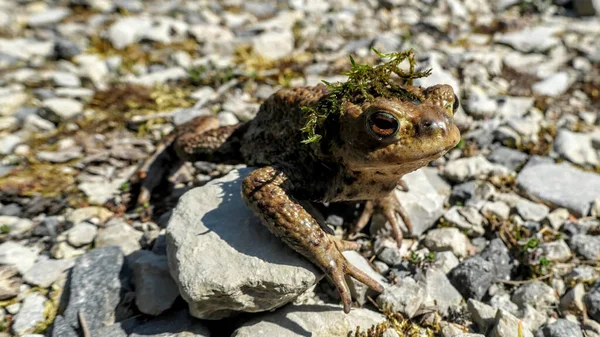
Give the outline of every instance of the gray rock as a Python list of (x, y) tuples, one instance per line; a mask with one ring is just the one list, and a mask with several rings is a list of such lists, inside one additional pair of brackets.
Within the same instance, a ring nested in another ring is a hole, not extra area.
[(78, 337), (78, 335), (72, 327), (65, 321), (64, 317), (59, 315), (55, 319), (53, 323), (52, 332), (52, 337)]
[(469, 253), (470, 242), (467, 236), (464, 235), (458, 228), (450, 227), (440, 228), (434, 229), (428, 232), (427, 235), (423, 241), (423, 245), (432, 251), (436, 252), (447, 251), (452, 251), (457, 257), (466, 257)]
[(44, 321), (45, 317), (45, 307), (46, 297), (37, 293), (32, 293), (25, 298), (22, 306), (18, 313), (15, 315), (11, 330), (18, 336), (34, 332), (36, 325)]
[(542, 328), (536, 332), (535, 336), (538, 337), (584, 337), (582, 330), (578, 323), (565, 319), (558, 319), (552, 323), (546, 325)]
[(557, 97), (563, 94), (567, 91), (570, 86), (572, 82), (566, 72), (559, 72), (549, 76), (543, 80), (534, 84), (532, 87), (533, 92), (538, 95), (548, 96), (553, 97)]
[(506, 293), (499, 293), (501, 294), (496, 294), (491, 297), (489, 301), (489, 304), (496, 309), (503, 310), (512, 314), (513, 315), (517, 316), (520, 314), (518, 305), (511, 301), (510, 295)]
[(516, 205), (516, 209), (519, 214), (524, 220), (529, 221), (539, 222), (543, 220), (549, 213), (549, 208), (545, 205), (532, 202), (526, 199), (520, 199)]
[(81, 152), (81, 148), (77, 147), (72, 148), (59, 151), (38, 151), (36, 154), (36, 158), (41, 161), (49, 162), (54, 163), (65, 163), (79, 158), (83, 156), (83, 153)]
[(491, 154), (488, 156), (488, 160), (494, 163), (500, 164), (514, 171), (521, 167), (528, 159), (528, 155), (520, 151), (502, 146), (499, 146), (493, 150)]
[(399, 249), (396, 247), (383, 247), (379, 253), (377, 255), (378, 258), (389, 266), (394, 266), (400, 264), (403, 260), (403, 258), (401, 254)]
[(294, 36), (291, 30), (282, 30), (280, 31), (269, 31), (261, 34), (254, 38), (252, 41), (253, 50), (264, 57), (271, 59), (279, 59), (289, 55), (294, 49)]
[(63, 273), (74, 265), (74, 261), (70, 259), (62, 260), (57, 260), (41, 259), (33, 265), (23, 276), (24, 281), (31, 285), (43, 288), (48, 288), (63, 275)]
[(8, 241), (0, 245), (0, 265), (5, 265), (14, 266), (18, 269), (19, 273), (23, 274), (31, 268), (37, 259), (39, 253), (37, 249), (29, 248), (22, 245), (13, 241)]
[(15, 235), (19, 235), (28, 232), (32, 229), (34, 225), (32, 221), (28, 219), (20, 218), (16, 216), (0, 215), (0, 227), (6, 228), (10, 234)]
[(64, 320), (75, 329), (79, 329), (78, 313), (81, 312), (85, 318), (91, 332), (107, 324), (113, 323), (116, 319), (115, 312), (120, 301), (126, 282), (121, 275), (123, 271), (124, 257), (120, 248), (112, 246), (94, 249), (85, 255), (78, 258), (71, 272), (68, 290), (69, 294), (69, 300), (64, 313)]
[(566, 242), (562, 239), (556, 241), (543, 243), (540, 247), (542, 250), (544, 255), (549, 261), (556, 262), (564, 262), (568, 260), (573, 256), (570, 249)]
[(600, 159), (597, 150), (593, 148), (591, 134), (576, 133), (566, 129), (560, 129), (554, 143), (554, 150), (562, 156), (574, 163), (580, 165), (600, 165)]
[(66, 220), (73, 224), (78, 224), (86, 221), (97, 224), (103, 223), (111, 217), (113, 213), (107, 209), (103, 207), (95, 206), (89, 206), (76, 209), (66, 215)]
[(459, 229), (463, 231), (468, 235), (477, 237), (483, 235), (485, 232), (484, 226), (487, 222), (479, 212), (476, 208), (470, 207), (453, 206), (444, 216), (445, 220), (455, 225)]
[[(519, 319), (510, 313), (502, 309), (497, 312), (493, 326), (492, 331), (488, 335), (488, 337), (521, 337), (518, 332)], [(533, 335), (529, 329), (525, 326), (523, 326), (522, 331), (522, 337), (533, 337)]]
[(49, 8), (48, 10), (30, 15), (27, 17), (26, 21), (28, 26), (33, 27), (51, 26), (61, 21), (70, 14), (70, 10), (66, 8)]
[(240, 195), (241, 181), (253, 169), (248, 168), (232, 171), (224, 177), (210, 182), (204, 186), (191, 190), (182, 196), (170, 219), (167, 230), (167, 249), (171, 274), (178, 285), (180, 293), (189, 304), (191, 313), (194, 317), (215, 319), (228, 316), (238, 311), (256, 312), (274, 309), (292, 301), (316, 283), (322, 276), (316, 267), (296, 253), (268, 231), (245, 205)]
[(55, 51), (57, 59), (64, 59), (68, 60), (82, 53), (83, 51), (81, 47), (77, 44), (67, 39), (59, 38), (55, 40)]
[(381, 307), (388, 306), (395, 312), (399, 312), (410, 318), (414, 316), (420, 308), (425, 298), (425, 290), (413, 279), (409, 277), (401, 279), (395, 284), (385, 288), (383, 293), (378, 296), (376, 300)]
[(79, 87), (81, 86), (81, 82), (79, 78), (79, 77), (72, 73), (66, 72), (54, 71), (56, 72), (52, 72), (52, 77), (51, 75), (52, 80), (56, 86), (65, 87)]
[(474, 156), (476, 157), (464, 158), (452, 161), (445, 166), (443, 173), (449, 179), (456, 182), (464, 182), (462, 181), (478, 178), (484, 178), (493, 175), (506, 175), (511, 172), (505, 167), (501, 165), (491, 163), (482, 156)]
[(467, 307), (473, 321), (478, 326), (480, 331), (490, 331), (494, 325), (495, 319), (498, 309), (497, 309), (482, 302), (472, 299), (467, 300)]
[(119, 222), (104, 229), (97, 234), (95, 240), (95, 247), (101, 247), (116, 246), (120, 247), (124, 254), (128, 255), (137, 250), (141, 249), (140, 241), (143, 236), (143, 232), (137, 231), (131, 226), (124, 222)]
[(521, 312), (521, 317), (523, 321), (525, 326), (531, 331), (535, 331), (545, 324), (547, 322), (548, 318), (547, 314), (539, 311), (529, 305), (525, 305)]
[(272, 313), (262, 315), (250, 320), (235, 331), (230, 337), (253, 337), (257, 336), (270, 337), (322, 336), (346, 336), (350, 332), (355, 330), (359, 326), (363, 332), (371, 326), (382, 322), (385, 318), (380, 313), (360, 308), (353, 308), (349, 314), (344, 314), (341, 307), (336, 305), (305, 305), (299, 306), (293, 305), (289, 305)]
[[(377, 281), (383, 286), (387, 286), (388, 284), (387, 280), (380, 274), (372, 268), (368, 261), (356, 251), (346, 251), (342, 253), (350, 263)], [(362, 283), (350, 277), (346, 277), (346, 281), (350, 290), (353, 299), (357, 301), (361, 306), (368, 302), (368, 296), (375, 298), (378, 294)]]
[(586, 310), (584, 302), (585, 291), (585, 287), (582, 283), (578, 283), (561, 297), (559, 307), (562, 312), (570, 312), (575, 314), (579, 314)]
[(23, 142), (22, 138), (17, 135), (13, 134), (9, 134), (2, 137), (0, 137), (0, 155), (6, 155), (11, 154), (16, 147)]
[(66, 236), (67, 240), (71, 245), (75, 247), (80, 247), (92, 243), (98, 231), (97, 227), (95, 225), (85, 222), (77, 224), (67, 231), (62, 234)]
[(522, 308), (527, 304), (541, 311), (547, 310), (558, 303), (559, 300), (553, 288), (540, 281), (536, 281), (519, 286), (512, 295), (511, 300)]
[(208, 329), (203, 326), (202, 322), (190, 316), (186, 310), (178, 310), (149, 320), (137, 317), (125, 320), (115, 324), (98, 329), (93, 332), (91, 337), (184, 337), (207, 337), (210, 335)]
[(478, 255), (476, 255), (464, 261), (455, 268), (448, 274), (448, 278), (457, 290), (461, 293), (464, 298), (468, 299), (472, 298), (477, 300), (481, 300), (496, 278), (496, 272), (494, 264), (490, 262)]
[(124, 17), (113, 23), (108, 29), (108, 38), (115, 49), (123, 49), (131, 44), (139, 41), (144, 35), (144, 33), (150, 29), (152, 25), (152, 21), (148, 18), (142, 17)]
[(544, 52), (556, 46), (560, 43), (560, 39), (554, 35), (561, 31), (561, 29), (558, 25), (554, 26), (546, 25), (548, 26), (543, 26), (527, 27), (522, 30), (499, 34), (495, 36), (494, 40), (499, 43), (505, 44), (510, 46), (516, 50), (526, 53), (535, 52)]
[[(441, 187), (436, 185), (437, 172), (433, 172), (423, 169), (405, 175), (403, 179), (410, 191), (404, 192), (397, 189), (395, 191), (397, 197), (401, 202), (409, 217), (413, 225), (411, 234), (414, 236), (419, 236), (432, 227), (443, 213), (444, 208), (444, 204), (448, 199), (450, 193), (440, 192), (447, 187), (449, 191), (448, 183), (443, 182)], [(399, 216), (397, 219), (400, 224), (404, 224), (402, 220)], [(436, 174), (432, 177), (430, 174)]]
[(485, 248), (481, 255), (484, 259), (493, 263), (495, 270), (495, 274), (497, 278), (506, 280), (510, 279), (511, 270), (513, 265), (513, 259), (508, 249), (502, 240), (497, 238), (490, 241), (489, 245)]
[(17, 267), (4, 265), (0, 267), (0, 301), (2, 301), (13, 298), (19, 294), (20, 288), (22, 281), (18, 276), (18, 272)]
[(505, 202), (499, 201), (492, 202), (488, 202), (481, 208), (481, 213), (486, 216), (494, 216), (500, 220), (508, 220), (510, 213), (510, 208)]
[(442, 252), (435, 253), (435, 259), (432, 265), (434, 267), (443, 273), (448, 274), (454, 267), (458, 266), (459, 262), (458, 258), (450, 251)]
[(566, 208), (579, 217), (587, 215), (589, 213), (593, 200), (597, 197), (600, 190), (600, 175), (593, 173), (583, 171), (575, 168), (566, 163), (556, 164), (537, 159), (532, 159), (519, 174), (517, 180), (518, 186), (527, 193), (535, 197), (560, 207)]
[(600, 282), (596, 280), (596, 282), (586, 295), (584, 297), (584, 302), (587, 309), (588, 316), (600, 323)]
[(157, 255), (153, 253), (144, 251), (143, 255), (135, 261), (133, 268), (136, 297), (136, 304), (139, 310), (146, 314), (155, 316), (160, 314), (171, 307), (179, 295), (177, 286), (169, 273), (167, 256), (163, 255)]
[(457, 308), (463, 299), (460, 293), (453, 286), (444, 273), (435, 269), (427, 269), (426, 271), (417, 277), (417, 281), (424, 290), (425, 292), (425, 298), (421, 306), (427, 310), (432, 308), (443, 316), (447, 316), (451, 308)]
[(577, 234), (572, 236), (569, 243), (571, 248), (578, 254), (584, 257), (589, 260), (593, 261), (600, 260), (600, 236), (593, 236), (585, 234)]
[(559, 230), (569, 217), (569, 212), (567, 209), (563, 208), (558, 208), (551, 212), (550, 212), (546, 218), (549, 223), (552, 227), (553, 229), (558, 230)]
[(57, 121), (66, 120), (70, 119), (82, 113), (83, 111), (83, 104), (76, 100), (68, 98), (48, 98), (41, 103), (46, 112), (50, 114), (49, 116), (57, 120)]
[(181, 80), (188, 77), (187, 71), (184, 68), (178, 67), (165, 68), (167, 69), (157, 71), (147, 74), (136, 77), (137, 76), (128, 76), (124, 79), (130, 83), (142, 85), (147, 86), (153, 86), (159, 84), (168, 83), (168, 82)]

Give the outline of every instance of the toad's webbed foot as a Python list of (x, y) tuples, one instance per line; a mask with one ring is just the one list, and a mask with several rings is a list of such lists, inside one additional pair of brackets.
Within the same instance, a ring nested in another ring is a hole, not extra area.
[(345, 279), (346, 274), (351, 276), (378, 292), (383, 292), (383, 287), (378, 282), (348, 262), (340, 251), (358, 248), (358, 244), (336, 238), (325, 233), (314, 218), (288, 193), (292, 189), (284, 173), (273, 167), (269, 166), (255, 170), (244, 179), (242, 189), (242, 195), (245, 202), (270, 230), (274, 234), (280, 238), (293, 249), (307, 258), (321, 268), (336, 286), (338, 290), (346, 313), (350, 312), (351, 302), (351, 295)]
[[(396, 196), (395, 191), (392, 191), (388, 196), (370, 201), (366, 201), (364, 207), (363, 211), (357, 222), (351, 230), (349, 234), (355, 234), (361, 231), (367, 224), (375, 211), (380, 211), (385, 217), (391, 225), (393, 236), (399, 247), (401, 246), (403, 238), (403, 234), (395, 214), (399, 214), (407, 228), (409, 234), (412, 232), (412, 223), (406, 211)], [(398, 184), (404, 191), (408, 191), (408, 188), (402, 180)]]

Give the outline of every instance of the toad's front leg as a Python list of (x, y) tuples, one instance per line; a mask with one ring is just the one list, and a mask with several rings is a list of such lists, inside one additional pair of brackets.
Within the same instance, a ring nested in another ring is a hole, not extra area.
[(357, 247), (353, 244), (336, 238), (325, 233), (314, 218), (289, 194), (287, 178), (284, 173), (277, 169), (269, 166), (255, 170), (244, 179), (242, 189), (242, 196), (246, 203), (270, 230), (274, 234), (295, 250), (317, 265), (328, 275), (339, 291), (344, 307), (344, 311), (348, 314), (351, 304), (351, 296), (344, 277), (348, 274), (378, 292), (383, 291), (383, 287), (376, 281), (357, 268), (350, 264), (340, 252), (346, 249)]

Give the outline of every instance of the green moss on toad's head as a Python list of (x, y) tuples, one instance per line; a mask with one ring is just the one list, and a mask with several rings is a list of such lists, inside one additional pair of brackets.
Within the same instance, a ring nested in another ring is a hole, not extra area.
[[(331, 114), (342, 115), (344, 104), (350, 102), (373, 101), (375, 97), (394, 98), (402, 98), (411, 100), (418, 99), (414, 95), (403, 87), (397, 80), (392, 78), (394, 74), (407, 85), (412, 85), (412, 79), (429, 76), (432, 70), (419, 71), (415, 70), (416, 63), (413, 49), (407, 51), (384, 54), (374, 49), (372, 50), (381, 58), (390, 60), (382, 64), (375, 66), (363, 64), (357, 64), (350, 55), (351, 69), (344, 73), (348, 78), (346, 82), (330, 83), (323, 81), (329, 87), (329, 92), (326, 97), (309, 106), (302, 107), (306, 120), (306, 124), (301, 130), (305, 135), (304, 143), (311, 143), (318, 142), (322, 137), (320, 128)], [(409, 63), (409, 71), (403, 70), (398, 66), (407, 59)]]

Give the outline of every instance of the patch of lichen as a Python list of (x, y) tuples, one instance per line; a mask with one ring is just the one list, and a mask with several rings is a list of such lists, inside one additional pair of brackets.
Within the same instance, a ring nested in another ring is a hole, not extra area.
[[(431, 72), (430, 68), (424, 71), (415, 71), (416, 65), (414, 50), (410, 50), (402, 52), (383, 54), (374, 49), (372, 50), (382, 59), (390, 60), (380, 65), (372, 66), (365, 64), (357, 64), (350, 55), (351, 69), (344, 73), (348, 78), (346, 82), (331, 83), (323, 81), (329, 87), (329, 92), (326, 97), (318, 101), (313, 105), (301, 108), (306, 116), (306, 125), (301, 129), (305, 136), (304, 143), (311, 143), (318, 142), (323, 136), (322, 126), (330, 115), (343, 115), (343, 108), (346, 103), (356, 103), (366, 101), (373, 101), (375, 97), (394, 98), (401, 98), (413, 100), (419, 99), (401, 85), (405, 84), (411, 85), (413, 79), (429, 76)], [(407, 60), (410, 66), (408, 71), (401, 69), (400, 64)], [(394, 74), (398, 79), (393, 78)]]
[[(82, 136), (105, 133), (126, 128), (131, 117), (135, 115), (148, 115), (193, 105), (193, 100), (188, 97), (192, 88), (161, 85), (151, 88), (130, 84), (120, 84), (103, 91), (97, 92), (87, 107), (95, 112), (66, 123), (60, 123), (54, 132), (35, 135), (27, 141), (32, 153), (42, 150), (51, 151), (56, 149), (58, 140), (80, 135)], [(78, 171), (73, 169), (69, 163), (50, 163), (38, 161), (34, 155), (30, 155), (13, 171), (0, 179), (0, 191), (23, 196), (41, 196), (51, 198), (66, 198), (72, 206), (81, 206), (86, 204), (86, 197), (78, 190), (75, 177)], [(136, 126), (138, 136), (142, 134), (155, 120), (150, 119)], [(77, 128), (71, 128), (68, 124), (77, 124)]]
[(239, 45), (234, 52), (234, 63), (243, 70), (242, 78), (248, 80), (252, 80), (258, 82), (289, 87), (293, 79), (304, 77), (304, 68), (311, 63), (313, 59), (313, 55), (306, 52), (302, 53), (298, 53), (278, 59), (269, 59), (254, 51), (252, 47), (248, 45)]
[(371, 327), (364, 332), (361, 331), (360, 327), (357, 327), (356, 330), (348, 333), (348, 337), (382, 337), (387, 330), (389, 329), (393, 330), (400, 336), (412, 337), (421, 336), (433, 337), (439, 330), (439, 326), (434, 326), (425, 328), (405, 318), (402, 314), (395, 312), (388, 308), (384, 308), (382, 311), (386, 317), (385, 321)]
[(0, 191), (12, 194), (29, 197), (36, 196), (40, 196), (50, 198), (60, 198), (69, 195), (69, 200), (74, 206), (83, 203), (83, 196), (76, 186), (75, 172), (66, 164), (56, 164), (40, 162), (32, 158), (28, 158), (27, 162), (23, 164), (4, 177), (0, 178)]
[(34, 329), (34, 334), (41, 334), (45, 333), (47, 329), (51, 326), (55, 319), (57, 315), (59, 305), (60, 297), (62, 290), (58, 286), (54, 285), (48, 295), (49, 300), (44, 303), (44, 320), (36, 325)]
[(133, 66), (137, 64), (143, 64), (147, 65), (156, 64), (164, 64), (169, 57), (176, 51), (185, 51), (193, 58), (199, 57), (199, 46), (196, 40), (189, 38), (179, 41), (174, 41), (168, 44), (157, 42), (148, 42), (131, 44), (122, 49), (114, 48), (110, 41), (98, 35), (92, 35), (90, 38), (90, 44), (87, 52), (91, 54), (96, 54), (103, 58), (107, 58), (113, 56), (121, 56), (123, 70), (132, 70)]

